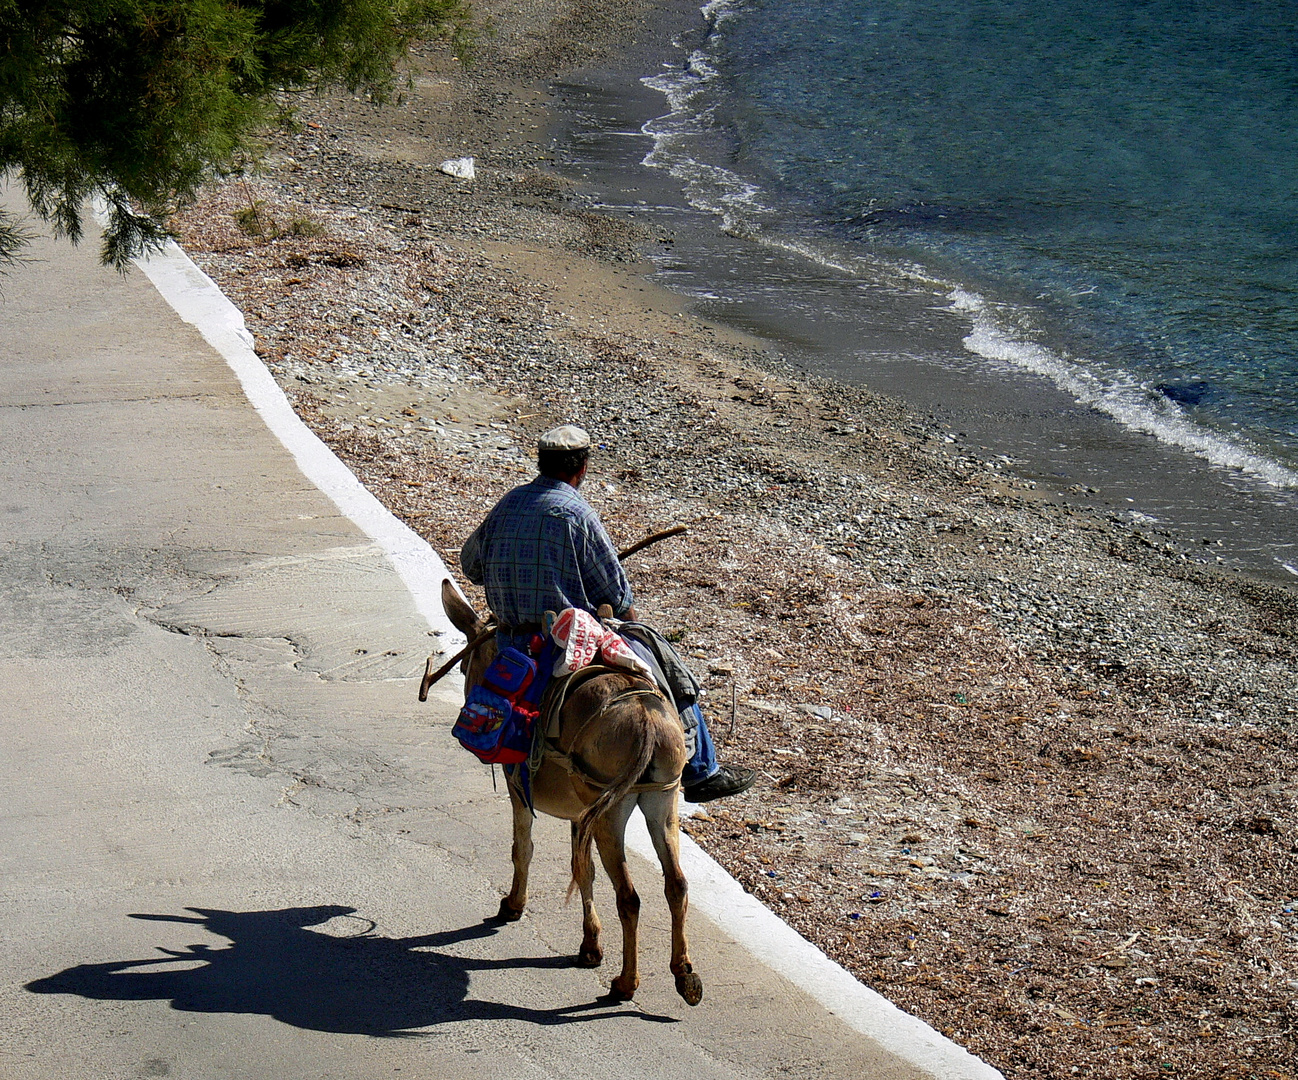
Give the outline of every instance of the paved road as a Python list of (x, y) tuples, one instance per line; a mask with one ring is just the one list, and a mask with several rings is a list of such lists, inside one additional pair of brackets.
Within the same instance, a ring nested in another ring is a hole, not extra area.
[[(636, 864), (646, 905), (643, 990), (634, 1006), (600, 1002), (610, 971), (572, 969), (580, 917), (563, 903), (566, 826), (543, 820), (532, 913), (506, 928), (485, 924), (508, 880), (507, 810), (487, 771), (450, 743), (451, 701), (417, 704), (414, 679), (436, 641), (383, 552), (306, 479), (250, 406), (225, 362), (172, 311), (138, 270), (124, 279), (96, 265), (94, 240), (77, 249), (41, 238), (27, 263), (0, 283), (0, 1058), (2, 1080), (175, 1078), (575, 1078), (908, 1077), (924, 1075), (840, 1022), (697, 913), (691, 917), (693, 950), (708, 996), (692, 1011), (675, 996), (667, 966), (666, 915), (655, 870)], [(616, 924), (607, 882), (599, 883), (606, 923)]]

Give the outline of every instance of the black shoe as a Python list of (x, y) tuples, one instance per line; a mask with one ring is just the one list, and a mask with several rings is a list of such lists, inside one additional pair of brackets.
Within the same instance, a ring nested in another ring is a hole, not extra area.
[(683, 796), (686, 801), (698, 804), (738, 794), (750, 788), (756, 779), (755, 770), (739, 766), (722, 765), (716, 772), (701, 782), (683, 787)]

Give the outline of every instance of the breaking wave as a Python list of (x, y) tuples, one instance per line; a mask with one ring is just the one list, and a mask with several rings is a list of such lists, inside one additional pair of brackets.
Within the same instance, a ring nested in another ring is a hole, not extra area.
[(973, 354), (1045, 377), (1082, 404), (1106, 414), (1124, 426), (1186, 450), (1220, 467), (1238, 470), (1278, 488), (1298, 488), (1298, 473), (1229, 437), (1215, 432), (1187, 416), (1182, 406), (1154, 388), (1121, 371), (1108, 371), (1099, 365), (1074, 362), (1043, 345), (1019, 337), (1006, 319), (998, 318), (997, 307), (975, 292), (955, 287), (948, 296), (953, 309), (971, 319), (971, 330), (962, 343)]

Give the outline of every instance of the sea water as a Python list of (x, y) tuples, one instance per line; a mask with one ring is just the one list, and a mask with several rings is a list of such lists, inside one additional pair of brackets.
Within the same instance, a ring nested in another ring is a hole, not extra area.
[[(980, 441), (994, 441), (998, 418), (1013, 418), (1038, 472), (1063, 482), (1095, 477), (1085, 455), (1107, 457), (1107, 470), (1148, 473), (1143, 494), (1135, 476), (1126, 503), (1204, 531), (1215, 503), (1212, 472), (1234, 501), (1214, 530), (1276, 566), (1298, 572), (1298, 189), (1298, 4), (1228, 0), (1058, 0), (1046, 5), (1018, 0), (714, 0), (702, 9), (704, 20), (644, 83), (664, 97), (662, 113), (643, 122), (643, 165), (673, 179), (690, 209), (741, 243), (722, 254), (704, 243), (661, 259), (663, 276), (723, 314), (769, 332), (776, 320), (831, 370), (936, 407), (970, 387), (982, 399)], [(1158, 453), (1125, 459), (1120, 436), (1100, 436), (1095, 417), (1129, 435), (1158, 441)]]

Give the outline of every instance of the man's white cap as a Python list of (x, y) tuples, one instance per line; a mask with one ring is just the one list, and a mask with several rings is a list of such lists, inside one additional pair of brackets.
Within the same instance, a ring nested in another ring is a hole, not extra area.
[(573, 425), (563, 425), (550, 430), (540, 436), (537, 444), (538, 450), (547, 451), (555, 450), (564, 451), (587, 449), (591, 447), (590, 437), (586, 431)]

